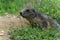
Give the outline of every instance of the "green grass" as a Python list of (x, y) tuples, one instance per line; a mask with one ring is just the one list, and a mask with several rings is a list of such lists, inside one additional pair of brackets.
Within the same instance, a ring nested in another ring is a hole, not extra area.
[[(11, 14), (18, 15), (19, 15), (19, 13), (22, 9), (27, 7), (34, 8), (38, 11), (44, 14), (46, 14), (52, 17), (55, 17), (59, 24), (60, 22), (60, 1), (58, 0), (48, 0), (50, 1), (46, 0), (41, 0), (43, 1), (37, 0), (0, 0), (0, 16), (3, 16), (6, 12)], [(30, 26), (26, 28), (18, 28), (10, 30), (9, 35), (10, 33), (10, 36), (16, 40), (53, 40), (54, 39), (53, 36), (56, 32), (55, 30), (50, 30), (48, 31), (47, 29), (47, 32), (42, 31), (41, 29), (37, 27), (33, 28)], [(56, 33), (59, 34), (60, 34), (60, 33)], [(53, 34), (53, 35), (52, 36), (52, 34)]]
[[(39, 28), (37, 27), (33, 27), (33, 28), (30, 26), (29, 26), (25, 28), (16, 28), (9, 31), (10, 38), (16, 40), (51, 40), (55, 39), (54, 36), (57, 32), (58, 33), (56, 30), (52, 29), (48, 31), (47, 29), (47, 31), (43, 31)], [(60, 34), (59, 33), (59, 35), (60, 35)]]
[(60, 21), (60, 1), (58, 0), (48, 0), (50, 1), (46, 0), (41, 0), (43, 1), (37, 0), (0, 0), (0, 15), (3, 15), (7, 12), (11, 14), (18, 15), (19, 15), (19, 13), (22, 9), (27, 7), (34, 8), (38, 11), (44, 14), (46, 14), (50, 16), (55, 17), (58, 22), (60, 23), (59, 19)]

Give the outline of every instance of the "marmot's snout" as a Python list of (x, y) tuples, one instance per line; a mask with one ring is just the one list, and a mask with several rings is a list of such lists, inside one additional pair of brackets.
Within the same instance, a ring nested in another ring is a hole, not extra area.
[(22, 12), (20, 12), (21, 17), (22, 16)]
[(20, 12), (20, 14), (22, 17), (26, 17), (25, 14), (26, 13)]
[(24, 16), (22, 12), (21, 11), (20, 14), (23, 18)]

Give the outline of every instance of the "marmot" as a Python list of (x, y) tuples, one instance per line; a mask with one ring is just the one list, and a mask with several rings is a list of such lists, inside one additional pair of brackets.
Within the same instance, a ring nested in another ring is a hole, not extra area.
[[(57, 22), (56, 20), (55, 20), (51, 17), (40, 13), (36, 10), (32, 8), (27, 8), (23, 9), (20, 13), (20, 15), (24, 18), (25, 18), (33, 25), (37, 24), (38, 25), (43, 29), (41, 30), (44, 30), (51, 27), (54, 27), (55, 29), (60, 30), (60, 26)], [(49, 27), (49, 26), (50, 26), (50, 27)]]

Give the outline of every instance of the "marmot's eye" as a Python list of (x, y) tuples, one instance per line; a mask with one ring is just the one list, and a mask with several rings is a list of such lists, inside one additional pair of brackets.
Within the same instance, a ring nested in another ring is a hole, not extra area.
[(26, 11), (29, 12), (28, 8)]

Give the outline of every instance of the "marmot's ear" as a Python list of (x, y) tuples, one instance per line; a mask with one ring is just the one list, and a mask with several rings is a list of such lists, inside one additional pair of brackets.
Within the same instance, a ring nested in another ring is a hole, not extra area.
[(34, 12), (35, 12), (35, 9), (30, 9)]

